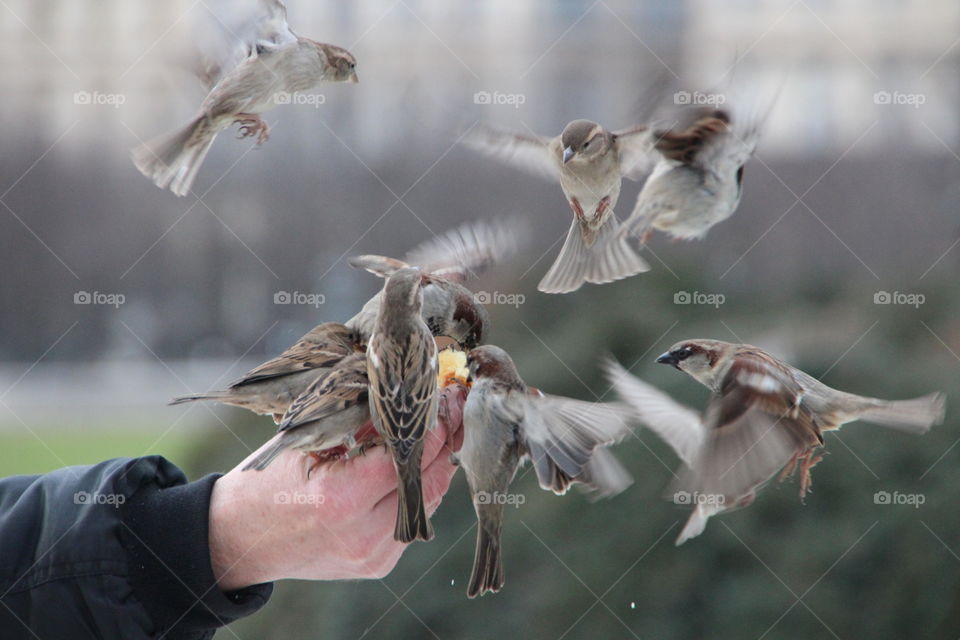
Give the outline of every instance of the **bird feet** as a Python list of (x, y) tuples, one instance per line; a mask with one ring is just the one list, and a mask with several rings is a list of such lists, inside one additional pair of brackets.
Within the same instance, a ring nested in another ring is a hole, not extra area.
[(809, 448), (802, 451), (796, 452), (778, 477), (778, 481), (781, 482), (792, 475), (799, 467), (800, 473), (800, 498), (803, 499), (812, 485), (812, 479), (811, 472), (813, 468), (817, 464), (823, 459), (822, 455), (814, 455), (815, 448)]
[(606, 212), (609, 207), (611, 200), (610, 196), (606, 196), (601, 199), (597, 206), (596, 211), (594, 217), (595, 220), (599, 220), (603, 218)]
[(238, 139), (243, 139), (257, 135), (257, 146), (261, 145), (269, 139), (269, 126), (256, 114), (238, 114), (238, 118), (233, 122), (241, 125), (239, 133)]
[(582, 222), (584, 219), (584, 212), (582, 207), (576, 198), (573, 198), (568, 201), (577, 220)]

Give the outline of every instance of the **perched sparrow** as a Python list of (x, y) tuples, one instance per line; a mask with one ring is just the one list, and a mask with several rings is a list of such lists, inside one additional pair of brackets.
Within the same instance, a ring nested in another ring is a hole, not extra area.
[(592, 121), (576, 120), (567, 125), (560, 136), (553, 139), (514, 134), (483, 128), (470, 133), (465, 139), (467, 144), (507, 162), (554, 180), (558, 179), (574, 215), (565, 243), (553, 265), (538, 286), (539, 290), (548, 293), (566, 293), (576, 290), (586, 282), (601, 284), (611, 282), (649, 270), (649, 266), (629, 243), (613, 243), (620, 225), (613, 211), (620, 193), (622, 175), (635, 180), (642, 178), (650, 167), (654, 141), (650, 129), (640, 126), (613, 133)]
[(700, 533), (711, 515), (752, 502), (757, 490), (782, 468), (781, 480), (800, 468), (800, 494), (803, 498), (811, 484), (810, 469), (821, 460), (815, 451), (824, 444), (822, 433), (858, 419), (914, 433), (924, 433), (943, 419), (944, 395), (937, 393), (909, 400), (889, 401), (859, 396), (832, 389), (805, 373), (775, 359), (757, 347), (710, 340), (689, 340), (678, 343), (656, 361), (675, 366), (712, 390), (715, 395), (699, 420), (694, 412), (621, 371), (614, 370), (610, 380), (637, 410), (638, 418), (672, 446), (689, 467), (681, 472), (676, 488), (698, 499), (698, 505), (677, 544)]
[(315, 381), (291, 404), (280, 425), (275, 443), (247, 464), (244, 469), (264, 470), (282, 451), (290, 448), (313, 453), (341, 447), (347, 450), (354, 448), (356, 432), (369, 420), (367, 362), (364, 353), (355, 353), (345, 358)]
[(467, 593), (470, 598), (501, 589), (504, 579), (501, 552), (501, 531), (506, 493), (519, 465), (526, 458), (530, 458), (542, 488), (562, 494), (575, 481), (604, 496), (620, 492), (631, 483), (629, 475), (605, 448), (629, 434), (629, 410), (619, 405), (586, 402), (543, 394), (527, 387), (521, 379), (510, 356), (498, 347), (486, 345), (473, 349), (467, 356), (472, 385), (464, 410), (464, 442), (460, 451), (451, 458), (464, 469), (478, 520), (478, 530), (474, 564)]
[(279, 356), (260, 365), (248, 372), (240, 379), (229, 385), (227, 389), (172, 399), (171, 404), (179, 404), (199, 400), (211, 400), (247, 409), (262, 415), (272, 415), (277, 423), (293, 402), (319, 377), (343, 359), (359, 348), (357, 334), (341, 323), (324, 323), (314, 328)]
[[(266, 4), (274, 9), (265, 18), (264, 27), (279, 32), (275, 38), (259, 35), (248, 56), (219, 79), (202, 103), (199, 114), (185, 127), (135, 149), (132, 155), (136, 167), (162, 189), (168, 187), (175, 195), (182, 196), (189, 191), (201, 164), (218, 133), (235, 122), (241, 124), (241, 137), (258, 136), (258, 144), (266, 141), (270, 130), (259, 114), (275, 106), (279, 95), (308, 91), (323, 82), (357, 82), (354, 57), (346, 49), (297, 36), (290, 31), (285, 19), (285, 8), (281, 2), (272, 0)], [(211, 78), (220, 75), (218, 70), (208, 73)]]
[(398, 478), (398, 511), (394, 538), (400, 541), (429, 540), (433, 537), (433, 530), (425, 512), (421, 484), (421, 459), (426, 433), (434, 427), (437, 419), (437, 348), (432, 334), (421, 318), (423, 295), (421, 287), (422, 273), (416, 268), (402, 268), (390, 275), (385, 284), (375, 328), (368, 345), (367, 360), (369, 383), (369, 406), (374, 425), (391, 452)]
[(702, 112), (692, 125), (682, 131), (656, 131), (654, 147), (660, 157), (643, 187), (631, 214), (621, 227), (615, 245), (621, 247), (632, 246), (628, 238), (639, 238), (645, 244), (655, 228), (675, 238), (686, 239), (702, 238), (712, 226), (728, 218), (736, 210), (741, 198), (744, 166), (754, 152), (759, 136), (759, 124), (734, 126), (729, 113), (723, 110)]
[[(476, 300), (474, 294), (460, 283), (471, 277), (475, 277), (508, 255), (514, 253), (522, 241), (524, 230), (514, 221), (495, 221), (465, 225), (423, 243), (408, 253), (404, 260), (375, 255), (365, 255), (351, 258), (350, 264), (385, 278), (399, 269), (414, 265), (423, 271), (422, 287), (424, 302), (421, 315), (434, 336), (448, 336), (467, 350), (482, 343), (488, 321), (488, 315), (484, 306)], [(373, 330), (379, 312), (382, 295), (382, 291), (367, 302), (359, 313), (345, 324), (360, 333), (361, 341), (365, 341)]]

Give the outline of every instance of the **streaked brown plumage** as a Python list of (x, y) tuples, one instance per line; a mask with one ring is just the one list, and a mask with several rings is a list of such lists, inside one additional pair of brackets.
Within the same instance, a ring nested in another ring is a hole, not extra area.
[(398, 478), (398, 512), (394, 536), (398, 541), (428, 540), (433, 537), (433, 530), (425, 511), (421, 483), (421, 458), (426, 435), (435, 425), (437, 417), (437, 349), (432, 333), (420, 317), (423, 297), (421, 286), (422, 273), (416, 268), (403, 268), (391, 274), (385, 283), (375, 328), (368, 345), (367, 354), (370, 414), (377, 431), (382, 437), (392, 455)]

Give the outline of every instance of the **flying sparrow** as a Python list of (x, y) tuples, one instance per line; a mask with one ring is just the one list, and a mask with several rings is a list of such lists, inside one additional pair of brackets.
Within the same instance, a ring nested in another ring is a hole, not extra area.
[(435, 425), (437, 417), (437, 349), (432, 333), (421, 317), (424, 296), (421, 286), (423, 275), (420, 270), (408, 267), (395, 271), (386, 281), (374, 331), (369, 341), (367, 352), (367, 366), (369, 381), (369, 406), (374, 425), (391, 453), (398, 478), (398, 510), (394, 538), (400, 541), (429, 540), (433, 537), (433, 530), (425, 512), (421, 484), (421, 458), (426, 435)]
[(760, 133), (760, 124), (735, 124), (728, 111), (718, 109), (711, 111), (699, 111), (696, 119), (688, 128), (678, 131), (656, 131), (654, 147), (659, 157), (653, 170), (643, 187), (631, 214), (621, 227), (614, 245), (621, 247), (632, 246), (629, 238), (639, 238), (645, 245), (655, 228), (677, 239), (701, 239), (711, 227), (728, 218), (736, 210), (741, 198), (744, 166), (754, 152)]
[(567, 125), (559, 137), (548, 138), (508, 133), (487, 128), (475, 128), (464, 139), (468, 145), (517, 166), (552, 180), (558, 179), (574, 215), (566, 240), (557, 259), (537, 287), (545, 293), (566, 293), (576, 290), (586, 282), (601, 284), (611, 282), (649, 270), (649, 266), (629, 243), (612, 243), (620, 227), (614, 211), (619, 196), (622, 176), (637, 180), (644, 176), (652, 164), (654, 139), (650, 128), (639, 126), (612, 133), (598, 124), (587, 120), (575, 120)]
[(340, 47), (315, 41), (295, 35), (286, 24), (284, 4), (275, 0), (266, 3), (272, 10), (268, 12), (262, 29), (277, 31), (278, 35), (273, 38), (260, 34), (244, 59), (235, 67), (221, 74), (219, 70), (205, 72), (211, 79), (222, 74), (201, 105), (199, 114), (185, 127), (137, 148), (132, 153), (136, 167), (160, 188), (169, 188), (175, 195), (184, 196), (190, 189), (199, 168), (219, 132), (234, 123), (241, 124), (241, 137), (257, 136), (259, 145), (267, 140), (270, 131), (259, 115), (282, 101), (277, 97), (310, 90), (322, 82), (357, 82), (356, 61), (350, 52)]
[(460, 452), (452, 455), (452, 460), (464, 468), (478, 521), (478, 530), (474, 564), (467, 593), (470, 598), (501, 589), (504, 579), (501, 551), (501, 532), (504, 506), (509, 486), (522, 460), (530, 459), (541, 487), (562, 495), (574, 481), (603, 496), (616, 494), (631, 484), (630, 476), (605, 447), (617, 442), (629, 433), (630, 414), (626, 406), (587, 402), (543, 394), (525, 385), (509, 355), (499, 347), (486, 345), (473, 349), (468, 355), (468, 367), (472, 384), (464, 409), (464, 442)]
[(319, 377), (292, 403), (283, 418), (273, 445), (248, 463), (243, 469), (263, 470), (284, 450), (291, 448), (310, 453), (315, 453), (332, 449), (345, 451), (354, 448), (356, 433), (369, 419), (367, 361), (364, 353), (355, 353), (344, 358), (330, 370)]
[(824, 445), (823, 432), (840, 428), (844, 424), (859, 419), (921, 435), (943, 420), (944, 397), (940, 392), (909, 400), (891, 401), (864, 397), (832, 389), (811, 376), (780, 361), (757, 347), (712, 340), (681, 341), (657, 358), (657, 362), (675, 366), (715, 393), (701, 419), (695, 413), (622, 371), (613, 370), (610, 380), (634, 407), (639, 419), (673, 447), (687, 467), (680, 474), (677, 489), (697, 498), (698, 506), (678, 540), (678, 544), (700, 533), (711, 515), (751, 503), (757, 491), (781, 469), (780, 481), (800, 470), (800, 494), (802, 498), (811, 486), (811, 469), (822, 459), (815, 451)]
[(247, 409), (261, 415), (272, 415), (278, 424), (290, 405), (319, 377), (343, 359), (359, 349), (357, 333), (342, 324), (336, 323), (324, 323), (314, 328), (279, 356), (261, 364), (223, 390), (175, 398), (169, 403), (173, 405), (199, 400), (211, 400)]
[[(403, 260), (376, 255), (362, 255), (350, 259), (350, 264), (384, 278), (400, 269), (414, 265), (423, 271), (423, 300), (422, 317), (434, 335), (451, 337), (465, 350), (481, 344), (489, 321), (486, 309), (462, 283), (469, 278), (477, 276), (516, 251), (526, 232), (515, 220), (498, 220), (465, 225), (427, 241), (410, 251)], [(359, 313), (345, 323), (361, 335), (361, 341), (365, 341), (373, 330), (380, 307), (382, 291), (367, 302)]]

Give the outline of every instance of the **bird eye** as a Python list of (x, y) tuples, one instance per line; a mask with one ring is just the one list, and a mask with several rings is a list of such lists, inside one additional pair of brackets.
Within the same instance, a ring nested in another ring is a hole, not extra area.
[(693, 352), (690, 348), (685, 348), (677, 349), (674, 353), (675, 357), (681, 361), (691, 356)]

